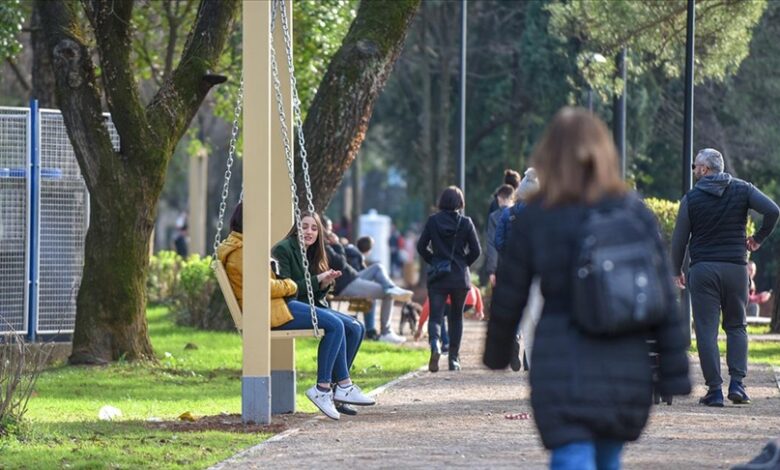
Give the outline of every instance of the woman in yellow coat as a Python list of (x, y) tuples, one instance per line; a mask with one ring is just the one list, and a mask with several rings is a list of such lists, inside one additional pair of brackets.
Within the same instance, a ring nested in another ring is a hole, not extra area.
[[(340, 418), (339, 410), (351, 414), (352, 408), (345, 408), (342, 404), (363, 405), (374, 405), (374, 399), (365, 395), (350, 379), (347, 352), (358, 348), (348, 347), (346, 329), (356, 322), (353, 318), (326, 308), (316, 307), (318, 325), (325, 333), (318, 346), (317, 384), (306, 391), (307, 397), (327, 416), (336, 420)], [(292, 279), (279, 277), (279, 263), (272, 259), (271, 288), (271, 328), (281, 330), (312, 329), (312, 322), (309, 305), (296, 300), (298, 285)], [(218, 248), (217, 256), (223, 264), (239, 304), (243, 308), (243, 242), (242, 203), (236, 207), (231, 220), (231, 232), (228, 237)], [(334, 397), (340, 404), (339, 409), (335, 406)], [(332, 381), (336, 382), (335, 390), (331, 388)]]

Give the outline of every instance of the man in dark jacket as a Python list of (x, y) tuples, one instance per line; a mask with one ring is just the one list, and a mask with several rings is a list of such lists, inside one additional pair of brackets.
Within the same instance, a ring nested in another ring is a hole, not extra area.
[[(780, 214), (778, 206), (753, 185), (725, 173), (723, 157), (716, 149), (702, 149), (697, 155), (693, 167), (697, 183), (681, 200), (672, 242), (672, 265), (678, 287), (685, 288), (686, 279), (682, 269), (686, 246), (689, 252), (690, 264), (687, 286), (690, 290), (698, 352), (708, 392), (700, 401), (702, 405), (723, 407), (723, 398), (719, 351), (717, 341), (720, 313), (723, 312), (723, 326), (727, 336), (727, 364), (731, 378), (727, 398), (737, 405), (751, 402), (742, 382), (746, 375), (748, 346), (746, 328), (746, 307), (748, 299), (747, 250), (756, 251), (773, 230)], [(746, 225), (749, 208), (763, 215), (762, 226), (755, 235), (746, 238)]]

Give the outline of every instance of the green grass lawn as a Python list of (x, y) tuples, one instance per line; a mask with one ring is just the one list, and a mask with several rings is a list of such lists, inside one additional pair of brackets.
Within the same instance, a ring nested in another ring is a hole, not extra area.
[[(748, 361), (751, 363), (761, 363), (770, 364), (776, 366), (780, 366), (780, 342), (768, 341), (749, 341), (748, 346)], [(747, 325), (747, 331), (749, 335), (760, 335), (769, 333), (769, 325)], [(718, 341), (719, 347), (722, 354), (725, 354), (726, 348), (726, 341)], [(692, 340), (691, 351), (697, 353), (696, 342)], [(722, 329), (721, 334), (725, 333)]]
[[(17, 436), (0, 439), (0, 469), (21, 468), (41, 469), (48, 468), (205, 468), (243, 449), (267, 439), (271, 435), (221, 432), (179, 432), (151, 429), (145, 422), (152, 417), (170, 421), (187, 411), (198, 417), (223, 413), (240, 413), (241, 343), (237, 334), (200, 331), (173, 325), (164, 308), (150, 308), (148, 312), (149, 332), (160, 365), (121, 363), (103, 367), (53, 366), (42, 374), (29, 405), (24, 431)], [(427, 351), (398, 347), (376, 342), (364, 342), (353, 366), (352, 379), (365, 390), (370, 390), (424, 364), (427, 358)], [(302, 393), (316, 380), (316, 339), (296, 340), (296, 361), (298, 373), (298, 394), (296, 402), (299, 411), (312, 413), (316, 410)], [(122, 410), (122, 419), (112, 422), (98, 421), (98, 411), (105, 404)], [(197, 349), (184, 349), (188, 342), (196, 345)]]

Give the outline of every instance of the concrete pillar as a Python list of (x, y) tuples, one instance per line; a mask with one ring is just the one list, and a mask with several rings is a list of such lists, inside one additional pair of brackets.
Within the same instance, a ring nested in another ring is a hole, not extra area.
[(189, 206), (188, 219), (189, 253), (203, 256), (207, 253), (206, 232), (207, 202), (207, 187), (208, 165), (206, 150), (201, 149), (197, 154), (189, 158), (188, 178), (189, 180)]

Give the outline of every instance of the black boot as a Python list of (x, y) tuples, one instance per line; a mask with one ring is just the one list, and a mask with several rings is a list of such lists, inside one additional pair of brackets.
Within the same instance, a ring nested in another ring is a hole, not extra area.
[(457, 353), (453, 354), (453, 352), (451, 351), (448, 358), (449, 368), (450, 371), (457, 371), (461, 370), (461, 367), (459, 362), (459, 358)]
[(430, 372), (438, 372), (439, 370), (439, 360), (441, 355), (440, 352), (439, 352), (432, 350), (430, 356), (429, 363), (428, 367)]

